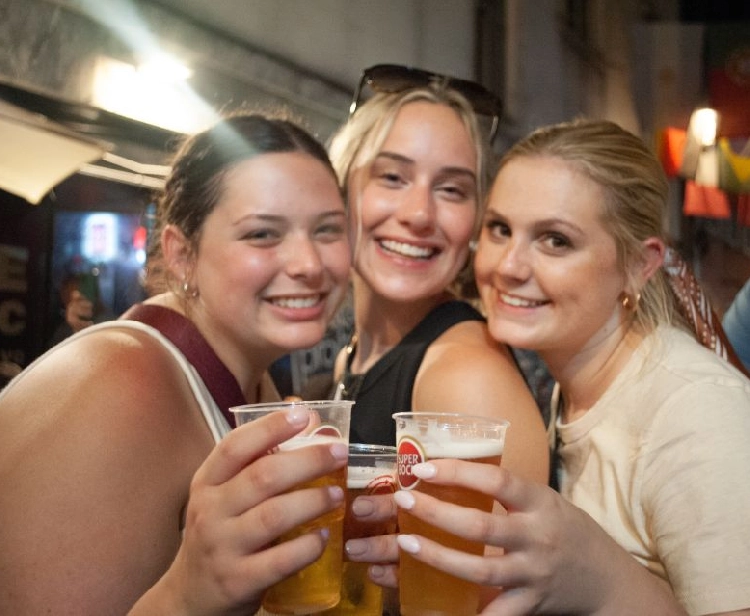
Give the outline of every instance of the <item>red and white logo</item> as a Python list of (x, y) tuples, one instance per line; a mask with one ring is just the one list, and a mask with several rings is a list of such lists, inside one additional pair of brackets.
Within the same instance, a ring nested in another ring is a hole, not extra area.
[(413, 465), (426, 461), (426, 456), (420, 443), (411, 437), (405, 436), (399, 440), (397, 448), (397, 459), (398, 479), (401, 489), (410, 490), (417, 486), (420, 480), (412, 474), (412, 470)]
[(396, 490), (396, 485), (395, 478), (391, 475), (382, 475), (371, 481), (367, 486), (364, 493), (368, 495), (393, 494)]

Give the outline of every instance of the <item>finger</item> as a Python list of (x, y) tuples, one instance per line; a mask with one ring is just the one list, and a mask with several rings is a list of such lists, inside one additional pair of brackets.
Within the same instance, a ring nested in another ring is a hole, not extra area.
[(351, 511), (358, 520), (369, 523), (393, 521), (395, 523), (398, 509), (393, 499), (393, 494), (382, 494), (376, 495), (358, 496), (353, 502), (351, 506)]
[(382, 535), (370, 537), (351, 539), (346, 542), (345, 547), (346, 554), (349, 560), (356, 562), (366, 562), (382, 564), (396, 563), (398, 560), (398, 545), (396, 541), (396, 535)]
[(489, 558), (482, 555), (476, 555), (449, 548), (422, 536), (416, 535), (399, 535), (397, 541), (400, 549), (416, 559), (444, 572), (465, 580), (484, 586), (500, 586), (507, 585), (509, 569), (503, 556)]
[[(303, 526), (308, 528), (321, 526), (327, 534), (331, 532), (330, 524), (340, 523), (322, 516), (338, 508), (343, 516), (344, 492), (338, 485), (325, 488), (314, 488), (292, 491), (264, 501), (238, 518), (234, 530), (235, 542), (239, 549), (246, 553), (252, 553), (276, 540), (281, 536)], [(320, 518), (316, 523), (311, 523)]]
[(508, 511), (528, 510), (536, 507), (538, 503), (552, 489), (544, 485), (523, 480), (504, 469), (493, 465), (454, 459), (441, 459), (415, 465), (411, 468), (414, 475), (428, 482), (443, 485), (460, 485), (492, 496)]
[(346, 482), (343, 467), (347, 464), (348, 450), (346, 443), (336, 441), (318, 445), (313, 445), (262, 456), (246, 466), (234, 477), (228, 480), (222, 487), (222, 493), (227, 505), (223, 511), (225, 515), (240, 515), (245, 511), (276, 495), (285, 493), (299, 486), (318, 479), (318, 485), (327, 486), (339, 485), (342, 490)]
[(319, 533), (308, 533), (240, 559), (231, 561), (231, 566), (222, 571), (221, 584), (224, 595), (230, 598), (231, 603), (239, 603), (242, 599), (247, 600), (274, 584), (286, 578), (312, 563), (322, 555), (327, 542), (326, 538)]
[(230, 431), (214, 448), (196, 473), (194, 479), (195, 484), (220, 485), (235, 475), (249, 463), (273, 449), (296, 434), (307, 425), (309, 418), (308, 410), (304, 407), (294, 406), (283, 412), (273, 413)]
[(399, 579), (398, 576), (398, 565), (389, 565), (379, 564), (377, 565), (373, 565), (368, 568), (368, 577), (376, 584), (385, 588), (398, 588)]
[(514, 549), (526, 543), (522, 525), (502, 512), (484, 512), (477, 509), (449, 503), (420, 492), (401, 490), (394, 495), (394, 500), (398, 506), (431, 525), (446, 531), (451, 534), (475, 542), (510, 549)]

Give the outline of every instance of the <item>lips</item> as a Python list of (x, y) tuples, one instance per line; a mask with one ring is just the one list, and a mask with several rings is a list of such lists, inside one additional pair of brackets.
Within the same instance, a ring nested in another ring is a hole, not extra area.
[(510, 306), (521, 308), (533, 308), (545, 305), (549, 301), (527, 299), (517, 296), (503, 293), (499, 293), (499, 297), (502, 302)]
[(438, 251), (436, 248), (426, 247), (393, 240), (380, 240), (379, 245), (386, 251), (404, 257), (418, 259), (428, 259), (435, 255)]

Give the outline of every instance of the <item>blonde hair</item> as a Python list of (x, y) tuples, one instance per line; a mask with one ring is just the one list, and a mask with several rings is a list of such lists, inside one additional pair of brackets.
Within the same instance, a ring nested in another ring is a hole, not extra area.
[[(442, 83), (436, 83), (429, 86), (414, 88), (395, 93), (378, 93), (359, 107), (350, 119), (332, 137), (329, 148), (329, 154), (340, 183), (345, 199), (349, 198), (350, 180), (357, 171), (368, 168), (373, 163), (394, 125), (399, 111), (408, 103), (425, 101), (434, 104), (447, 106), (454, 110), (466, 128), (475, 150), (477, 163), (476, 178), (476, 215), (472, 236), (475, 240), (481, 226), (486, 193), (492, 173), (492, 154), (486, 137), (480, 127), (476, 114), (464, 96)], [(460, 295), (475, 296), (471, 258), (458, 276), (453, 291)], [(354, 196), (354, 203), (348, 202), (348, 208), (358, 207), (358, 196)], [(356, 237), (355, 250), (358, 242)]]
[(659, 238), (667, 245), (666, 223), (668, 184), (661, 164), (640, 138), (610, 121), (578, 120), (538, 129), (514, 145), (500, 160), (499, 169), (518, 157), (554, 157), (571, 164), (581, 173), (599, 185), (605, 194), (600, 220), (616, 242), (618, 264), (634, 294), (640, 293), (640, 300), (633, 317), (635, 323), (648, 332), (663, 323), (682, 324), (666, 273), (662, 267), (639, 289), (630, 274), (631, 268), (643, 259), (643, 241), (651, 237)]

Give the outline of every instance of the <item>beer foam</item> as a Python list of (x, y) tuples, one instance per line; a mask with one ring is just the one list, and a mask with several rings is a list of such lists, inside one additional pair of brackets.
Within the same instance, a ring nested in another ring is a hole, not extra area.
[(321, 434), (317, 434), (310, 436), (297, 436), (280, 444), (277, 448), (281, 451), (287, 451), (315, 445), (324, 445), (336, 443), (342, 443), (347, 444), (348, 441), (342, 437), (336, 437), (331, 435)]
[(388, 468), (378, 467), (353, 467), (349, 466), (348, 471), (347, 487), (350, 489), (365, 489), (371, 482), (379, 477), (388, 476), (395, 477), (395, 471)]
[(420, 441), (425, 450), (425, 453), (428, 458), (446, 458), (469, 459), (482, 458), (502, 455), (503, 451), (503, 441), (497, 440), (478, 439), (474, 440), (448, 441), (438, 442)]

